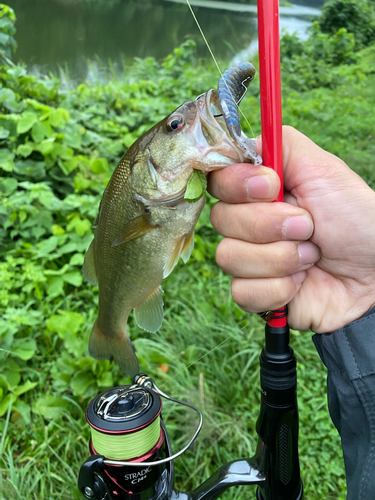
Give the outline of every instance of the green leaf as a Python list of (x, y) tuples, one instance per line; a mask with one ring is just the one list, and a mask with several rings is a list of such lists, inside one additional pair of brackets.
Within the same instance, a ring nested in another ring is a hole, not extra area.
[(38, 382), (32, 382), (29, 380), (27, 380), (24, 384), (20, 385), (13, 389), (13, 393), (19, 396), (31, 390), (38, 385)]
[(80, 272), (76, 272), (72, 271), (65, 274), (64, 273), (63, 280), (76, 287), (80, 287), (82, 284), (82, 275)]
[(113, 376), (111, 372), (107, 371), (106, 371), (98, 378), (97, 382), (99, 387), (112, 387), (114, 384)]
[(20, 134), (26, 133), (28, 131), (32, 128), (34, 124), (38, 121), (38, 117), (35, 113), (31, 112), (25, 112), (21, 114), (21, 118), (18, 122), (17, 127), (17, 133)]
[(36, 341), (31, 338), (26, 338), (22, 339), (17, 339), (13, 341), (12, 348), (12, 354), (17, 356), (25, 361), (31, 359), (35, 353), (37, 349)]
[(74, 187), (78, 192), (83, 191), (89, 188), (91, 184), (91, 180), (86, 178), (80, 173), (78, 173), (74, 178)]
[(16, 411), (21, 415), (24, 420), (26, 424), (30, 424), (31, 420), (31, 410), (30, 405), (21, 400), (17, 400), (13, 406), (14, 411)]
[(205, 175), (202, 171), (198, 170), (193, 170), (193, 171), (188, 181), (186, 191), (184, 197), (184, 199), (190, 203), (194, 203), (204, 196), (207, 188), (207, 180)]
[(32, 128), (31, 135), (33, 139), (36, 143), (38, 143), (42, 142), (44, 138), (49, 138), (53, 135), (53, 131), (51, 127), (45, 123), (43, 122), (37, 121)]
[(80, 329), (84, 322), (83, 316), (78, 313), (76, 313), (69, 311), (59, 310), (57, 315), (52, 315), (47, 321), (47, 327), (50, 331), (58, 333), (60, 338), (64, 339), (67, 333), (76, 334)]
[(42, 154), (45, 156), (49, 154), (53, 151), (55, 147), (54, 138), (50, 138), (45, 140), (38, 145), (36, 149)]
[(43, 240), (37, 245), (38, 251), (38, 256), (47, 255), (53, 252), (57, 247), (59, 240), (57, 236), (52, 236), (48, 238)]
[(4, 193), (7, 197), (8, 196), (14, 192), (17, 188), (18, 184), (17, 180), (13, 178), (3, 178), (1, 179), (0, 180), (0, 192)]
[(45, 175), (45, 163), (41, 161), (36, 161), (29, 159), (16, 161), (14, 164), (14, 168), (15, 172), (21, 175), (29, 176), (33, 179), (38, 180), (42, 179)]
[(51, 229), (52, 229), (52, 233), (57, 236), (62, 235), (66, 232), (65, 231), (60, 225), (54, 224)]
[(4, 128), (5, 127), (0, 127), (0, 141), (1, 139), (5, 139), (10, 136), (8, 135), (10, 134), (9, 130)]
[[(20, 370), (20, 368), (16, 362), (12, 359), (8, 358), (3, 364), (1, 368), (1, 372), (3, 376), (9, 384), (9, 388), (12, 388), (18, 385), (21, 379)], [(12, 345), (12, 349), (13, 351), (13, 347)]]
[(57, 109), (53, 111), (51, 115), (49, 120), (51, 125), (56, 128), (57, 127), (61, 127), (65, 125), (65, 122), (69, 121), (70, 116), (68, 110), (67, 110), (63, 108), (57, 108)]
[(90, 233), (92, 224), (91, 223), (88, 219), (83, 219), (83, 220), (78, 216), (74, 216), (70, 222), (69, 223), (66, 229), (68, 232), (73, 230), (74, 229), (78, 235), (82, 237), (83, 236), (87, 233)]
[(15, 93), (12, 89), (8, 88), (3, 88), (1, 89), (0, 90), (0, 103), (7, 109), (12, 112), (22, 111), (20, 110), (24, 107), (22, 102), (17, 102)]
[(16, 398), (13, 394), (9, 394), (6, 396), (0, 402), (0, 416), (2, 416), (7, 412), (9, 408), (15, 400)]
[(71, 266), (82, 266), (84, 261), (84, 254), (80, 253), (75, 253), (71, 258), (69, 264)]
[(70, 383), (72, 390), (73, 388), (74, 395), (79, 396), (84, 396), (87, 390), (95, 381), (93, 377), (92, 373), (87, 372), (85, 371), (81, 371), (83, 372), (78, 372), (73, 378), (71, 384)]
[(47, 276), (61, 276), (68, 270), (69, 266), (69, 264), (65, 264), (64, 266), (59, 269), (46, 269), (43, 273)]
[(67, 175), (77, 168), (78, 164), (78, 162), (76, 158), (72, 158), (65, 161), (59, 162), (59, 166), (63, 168), (62, 169), (65, 175)]
[(26, 143), (26, 144), (19, 145), (16, 151), (18, 155), (25, 157), (29, 156), (33, 151), (33, 148), (31, 144), (30, 143)]
[(108, 161), (105, 159), (107, 158), (100, 158), (92, 160), (91, 165), (90, 165), (92, 170), (95, 174), (99, 174), (107, 172), (109, 168)]
[(32, 406), (33, 412), (37, 413), (43, 417), (49, 420), (55, 420), (61, 417), (68, 412), (69, 407), (69, 403), (64, 399), (56, 396), (51, 395), (47, 395), (38, 399)]
[(0, 168), (1, 168), (5, 171), (9, 172), (13, 171), (14, 167), (14, 161), (13, 163), (14, 154), (9, 150), (5, 148), (4, 149), (0, 149)]
[(137, 138), (137, 137), (130, 133), (125, 133), (123, 137), (123, 141), (124, 145), (128, 148), (132, 145)]
[(62, 295), (64, 292), (64, 282), (63, 278), (56, 276), (57, 277), (53, 277), (55, 276), (48, 278), (48, 286), (47, 291), (48, 295), (55, 295), (53, 294)]

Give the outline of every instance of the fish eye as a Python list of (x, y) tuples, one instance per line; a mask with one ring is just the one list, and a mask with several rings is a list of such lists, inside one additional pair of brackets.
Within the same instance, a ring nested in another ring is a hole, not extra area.
[(177, 131), (182, 129), (184, 125), (184, 121), (179, 117), (172, 117), (167, 123), (167, 128), (168, 132)]

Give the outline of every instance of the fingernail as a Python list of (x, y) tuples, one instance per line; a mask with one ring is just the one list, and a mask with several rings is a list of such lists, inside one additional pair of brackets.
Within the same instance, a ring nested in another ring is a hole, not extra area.
[(310, 238), (313, 232), (313, 223), (310, 217), (306, 215), (299, 215), (297, 216), (293, 216), (287, 217), (284, 221), (282, 231), (285, 238), (291, 240), (306, 240)]
[(268, 176), (264, 175), (256, 175), (247, 179), (246, 180), (246, 185), (247, 197), (249, 200), (256, 199), (260, 199), (269, 198), (271, 194), (271, 185)]
[(313, 264), (319, 260), (320, 256), (320, 252), (318, 247), (312, 243), (308, 241), (307, 242), (303, 242), (298, 245), (299, 260), (301, 265)]
[(296, 285), (297, 286), (298, 286), (303, 282), (306, 277), (307, 273), (306, 271), (301, 271), (292, 275), (294, 281)]

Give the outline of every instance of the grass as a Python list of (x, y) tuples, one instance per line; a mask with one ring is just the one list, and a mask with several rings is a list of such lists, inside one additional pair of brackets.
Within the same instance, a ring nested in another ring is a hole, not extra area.
[[(141, 331), (130, 320), (130, 333), (139, 354), (142, 369), (152, 376), (166, 393), (197, 405), (204, 413), (204, 427), (198, 439), (182, 457), (176, 460), (175, 487), (185, 491), (194, 488), (214, 472), (217, 467), (231, 460), (252, 456), (257, 442), (255, 426), (260, 401), (258, 357), (263, 343), (263, 323), (259, 318), (245, 314), (229, 299), (230, 279), (221, 272), (213, 261), (192, 261), (188, 266), (181, 265), (165, 283), (165, 301), (166, 319), (158, 335)], [(80, 498), (76, 486), (79, 467), (88, 456), (89, 428), (85, 421), (83, 409), (87, 401), (82, 401), (77, 418), (73, 418), (68, 410), (57, 422), (34, 414), (28, 427), (17, 426), (17, 416), (7, 418), (2, 437), (3, 452), (1, 461), (0, 498), (7, 500), (70, 500)], [(298, 362), (298, 389), (300, 413), (300, 447), (301, 465), (307, 498), (312, 500), (325, 498), (344, 499), (345, 483), (339, 438), (329, 418), (326, 405), (325, 372), (310, 338), (310, 333), (292, 332), (291, 337)], [(163, 412), (174, 450), (181, 448), (192, 434), (196, 424), (196, 416), (190, 411), (167, 402)], [(223, 496), (226, 500), (249, 497), (251, 489), (242, 488), (229, 490)], [(159, 367), (165, 363), (170, 367), (165, 374)], [(29, 401), (32, 405), (32, 395), (28, 394)]]

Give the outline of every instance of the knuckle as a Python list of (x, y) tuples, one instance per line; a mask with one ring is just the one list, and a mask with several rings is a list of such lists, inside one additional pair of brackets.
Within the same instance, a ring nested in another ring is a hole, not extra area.
[(267, 235), (269, 231), (269, 225), (265, 224), (265, 220), (264, 213), (260, 210), (254, 210), (251, 218), (252, 219), (248, 218), (248, 234), (252, 236), (254, 242), (261, 243), (268, 240)]
[(279, 278), (273, 280), (272, 290), (270, 290), (270, 294), (272, 294), (272, 309), (276, 309), (283, 306), (290, 301), (293, 296), (295, 292), (295, 287), (293, 283), (293, 278), (289, 277)]
[(225, 271), (231, 272), (230, 271), (232, 261), (233, 247), (231, 240), (226, 238), (219, 242), (216, 251), (216, 261), (220, 268), (221, 268)]
[(212, 208), (210, 214), (210, 221), (213, 227), (218, 231), (220, 223), (221, 215), (220, 217), (221, 209), (221, 202), (217, 202)]
[(274, 263), (273, 261), (274, 272), (276, 276), (284, 276), (289, 274), (293, 271), (298, 268), (298, 257), (296, 261), (296, 254), (298, 256), (298, 252), (291, 252), (291, 250), (289, 242), (281, 242), (275, 247), (274, 256)]
[(251, 298), (250, 297), (248, 288), (246, 285), (246, 281), (240, 278), (233, 278), (231, 282), (231, 292), (233, 300), (243, 309), (249, 310), (249, 306), (251, 302)]

